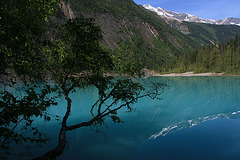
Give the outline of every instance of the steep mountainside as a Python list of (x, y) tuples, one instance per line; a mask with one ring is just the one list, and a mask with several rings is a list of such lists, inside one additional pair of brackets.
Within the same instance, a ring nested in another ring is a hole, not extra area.
[(94, 18), (96, 22), (101, 28), (103, 32), (103, 37), (102, 44), (108, 47), (114, 51), (115, 58), (118, 63), (130, 63), (134, 62), (139, 63), (144, 67), (152, 69), (160, 69), (166, 60), (173, 56), (178, 56), (187, 50), (190, 50), (194, 47), (199, 45), (197, 42), (192, 42), (191, 38), (172, 28), (161, 18), (154, 13), (148, 11), (141, 6), (136, 5), (132, 0), (69, 0), (65, 2), (65, 6), (70, 6), (75, 16), (82, 14), (86, 17)]
[[(151, 69), (160, 70), (164, 66), (166, 61), (189, 51), (199, 46), (221, 41), (217, 34), (223, 30), (218, 31), (213, 27), (205, 25), (206, 26), (197, 26), (196, 24), (188, 23), (181, 23), (177, 21), (172, 21), (170, 22), (163, 19), (155, 13), (148, 10), (141, 6), (136, 5), (132, 0), (65, 0), (65, 3), (62, 3), (61, 7), (66, 17), (71, 18), (79, 15), (83, 15), (86, 17), (94, 18), (97, 25), (99, 25), (103, 33), (103, 39), (101, 43), (115, 52), (113, 56), (116, 62), (122, 66), (122, 64), (129, 64), (140, 63), (144, 67)], [(235, 31), (231, 31), (231, 35), (227, 38), (231, 38), (235, 36)], [(229, 34), (224, 31), (223, 33), (224, 37)], [(240, 33), (240, 27), (235, 29)], [(121, 71), (123, 68), (119, 68)]]
[(128, 40), (131, 41), (138, 35), (139, 35), (147, 42), (153, 47), (153, 38), (157, 38), (165, 43), (169, 43), (173, 45), (179, 49), (186, 47), (181, 40), (177, 40), (178, 37), (183, 38), (187, 38), (169, 27), (161, 18), (157, 17), (153, 14), (144, 10), (143, 7), (137, 5), (131, 0), (77, 0), (67, 0), (71, 5), (72, 9), (76, 15), (81, 14), (85, 15), (85, 16), (94, 18), (103, 31), (105, 44), (109, 47), (114, 49), (118, 47), (119, 42)]

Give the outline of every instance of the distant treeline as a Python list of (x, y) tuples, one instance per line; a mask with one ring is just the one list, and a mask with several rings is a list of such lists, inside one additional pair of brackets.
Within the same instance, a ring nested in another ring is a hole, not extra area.
[(203, 46), (187, 54), (184, 54), (180, 55), (177, 59), (172, 58), (171, 60), (166, 63), (165, 69), (162, 69), (166, 72), (175, 72), (180, 73), (178, 72), (194, 71), (195, 73), (210, 72), (217, 72), (215, 73), (223, 72), (233, 74), (239, 74), (240, 72), (240, 37), (236, 34), (236, 38), (231, 40), (225, 44), (216, 44), (205, 46)]

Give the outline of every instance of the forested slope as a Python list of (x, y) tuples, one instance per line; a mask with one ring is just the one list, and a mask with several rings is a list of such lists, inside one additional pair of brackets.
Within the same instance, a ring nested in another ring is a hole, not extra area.
[(193, 71), (197, 73), (208, 72), (223, 72), (233, 74), (239, 74), (240, 72), (240, 37), (236, 35), (235, 39), (232, 39), (226, 43), (204, 46), (197, 49), (189, 54), (185, 54), (181, 55), (178, 59), (170, 61), (166, 67), (166, 71), (171, 72), (180, 72)]

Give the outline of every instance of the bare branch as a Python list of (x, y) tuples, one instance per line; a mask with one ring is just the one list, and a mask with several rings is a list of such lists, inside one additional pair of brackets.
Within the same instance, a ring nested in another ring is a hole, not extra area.
[(93, 110), (94, 108), (100, 100), (97, 100), (95, 104), (93, 105), (92, 106), (90, 112), (94, 119), (94, 117), (95, 117), (93, 113)]

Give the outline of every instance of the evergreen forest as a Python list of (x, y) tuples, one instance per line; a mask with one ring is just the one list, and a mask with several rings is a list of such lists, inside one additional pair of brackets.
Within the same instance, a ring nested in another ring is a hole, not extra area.
[(179, 58), (175, 59), (171, 59), (170, 61), (166, 63), (165, 70), (167, 72), (171, 72), (180, 73), (190, 71), (194, 71), (195, 73), (214, 72), (218, 73), (223, 72), (227, 74), (239, 74), (240, 72), (240, 38), (237, 34), (235, 38), (236, 39), (231, 39), (230, 41), (225, 44), (225, 43), (209, 45), (200, 47), (192, 52), (180, 55)]

